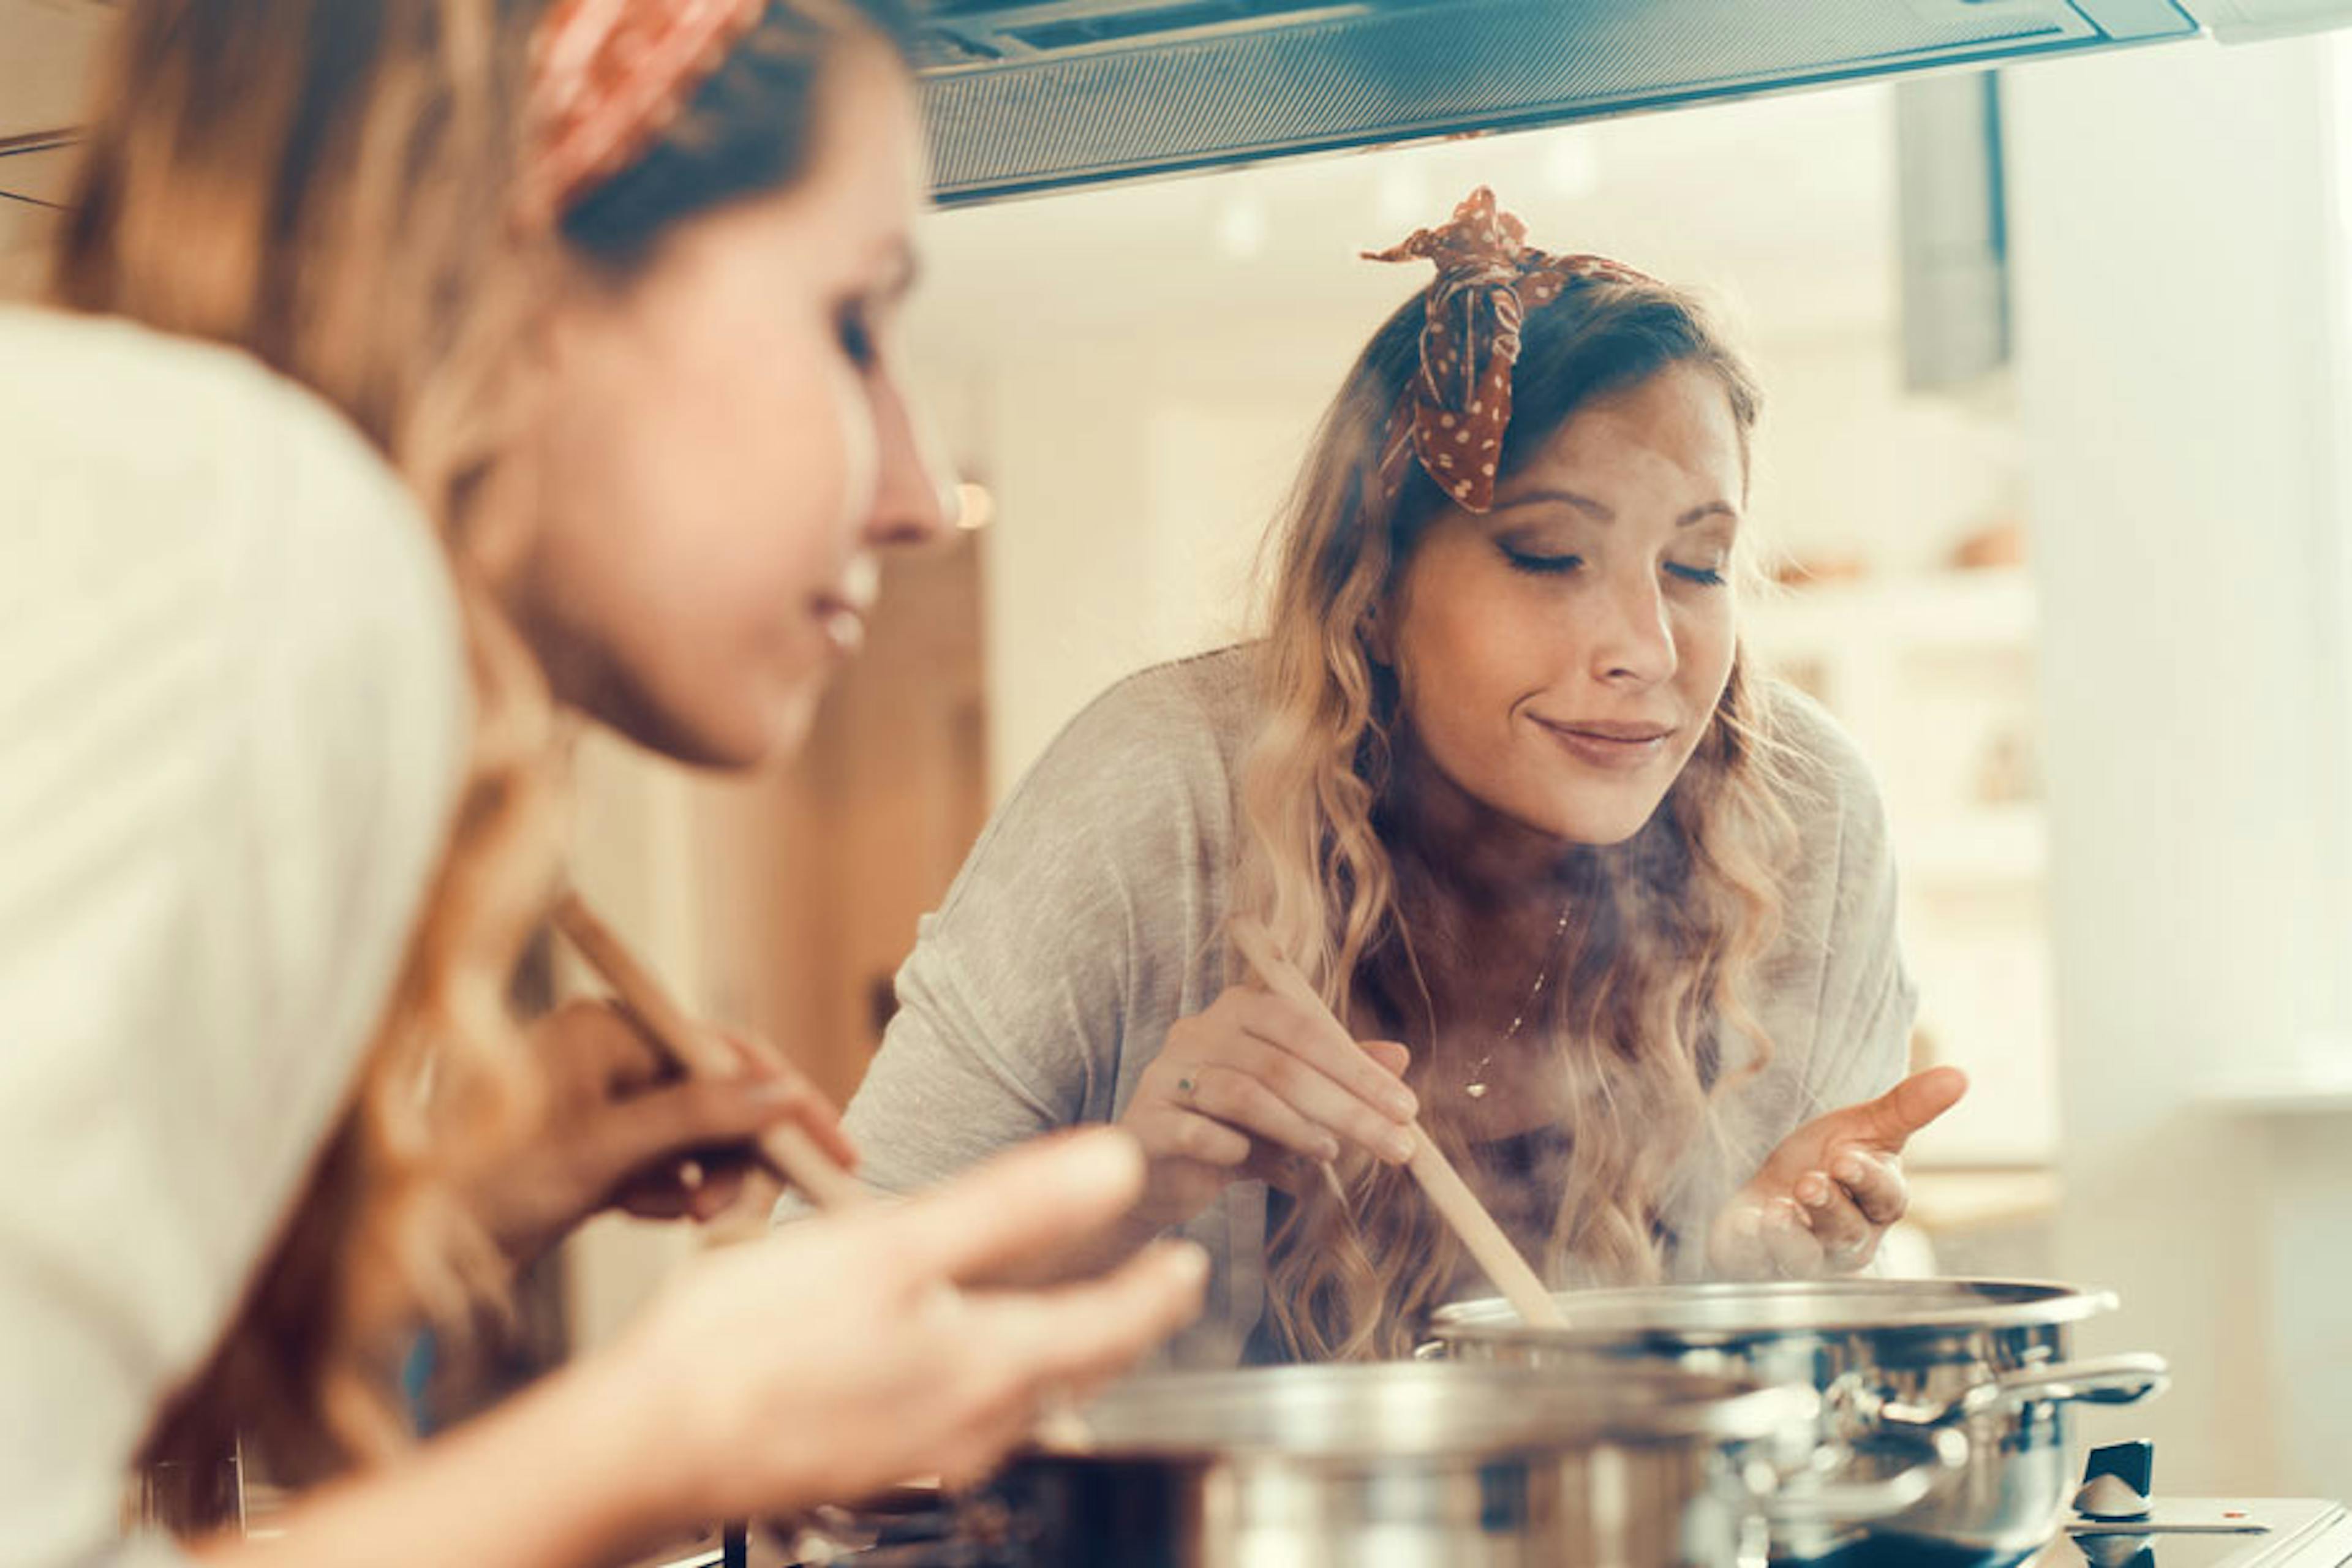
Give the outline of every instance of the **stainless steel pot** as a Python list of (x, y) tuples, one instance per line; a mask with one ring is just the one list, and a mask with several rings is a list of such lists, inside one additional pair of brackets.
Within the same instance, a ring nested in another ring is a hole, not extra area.
[[(1810, 1456), (1818, 1425), (1818, 1395), (1805, 1385), (1776, 1387), (1656, 1366), (1612, 1369), (1603, 1376), (1496, 1366), (1402, 1363), (1155, 1376), (1123, 1385), (1085, 1411), (1089, 1447), (1029, 1451), (995, 1483), (1014, 1532), (1035, 1568), (1664, 1568), (1734, 1563), (1758, 1540), (1756, 1492), (1774, 1480), (1772, 1456)], [(1926, 1481), (1896, 1483), (1916, 1498)]]
[(1455, 1360), (1591, 1373), (1671, 1365), (1705, 1373), (1810, 1384), (1822, 1394), (1826, 1485), (1864, 1483), (1893, 1464), (1907, 1464), (1922, 1435), (1959, 1433), (1968, 1444), (1959, 1475), (1898, 1516), (1862, 1528), (1830, 1506), (1806, 1510), (1800, 1487), (1781, 1504), (1771, 1532), (1775, 1559), (1994, 1565), (2020, 1563), (2054, 1537), (2068, 1492), (2067, 1410), (2075, 1403), (2128, 1404), (2161, 1391), (2168, 1380), (2164, 1361), (2150, 1354), (2069, 1362), (2070, 1325), (2118, 1305), (2113, 1293), (2048, 1283), (1967, 1279), (1857, 1280), (1696, 1286), (1562, 1294), (1568, 1329), (1529, 1329), (1499, 1300), (1455, 1304), (1434, 1315), (1433, 1352)]

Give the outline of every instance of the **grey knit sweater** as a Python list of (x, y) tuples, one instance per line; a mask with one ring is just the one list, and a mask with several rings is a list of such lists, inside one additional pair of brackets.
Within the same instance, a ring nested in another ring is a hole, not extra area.
[[(1231, 649), (1138, 673), (1109, 690), (1072, 721), (997, 812), (896, 980), (900, 1008), (846, 1118), (870, 1182), (893, 1193), (923, 1188), (1017, 1141), (1076, 1123), (1116, 1120), (1173, 1022), (1205, 1008), (1223, 987), (1218, 934), (1237, 843), (1233, 783), (1251, 724), (1244, 652)], [(1759, 973), (1758, 1012), (1774, 1047), (1769, 1067), (1725, 1097), (1730, 1158), (1695, 1149), (1669, 1227), (1693, 1236), (1780, 1139), (1814, 1113), (1880, 1093), (1902, 1076), (1916, 1000), (1896, 943), (1895, 876), (1876, 788), (1852, 742), (1813, 702), (1784, 689), (1770, 689), (1781, 732), (1792, 747), (1801, 850), (1784, 888), (1784, 933)], [(1208, 1248), (1213, 1265), (1208, 1312), (1171, 1353), (1184, 1364), (1231, 1363), (1263, 1315), (1267, 1194), (1262, 1184), (1238, 1184), (1184, 1232)], [(1685, 1271), (1699, 1268), (1696, 1247), (1682, 1249)], [(804, 1212), (787, 1197), (779, 1222)]]

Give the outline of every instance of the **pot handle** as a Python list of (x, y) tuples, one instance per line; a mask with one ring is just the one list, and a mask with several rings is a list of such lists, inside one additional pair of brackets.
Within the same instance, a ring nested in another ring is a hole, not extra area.
[(1917, 1505), (1968, 1464), (1970, 1449), (1967, 1436), (1955, 1428), (1934, 1430), (1895, 1429), (1876, 1433), (1869, 1440), (1874, 1447), (1895, 1446), (1911, 1450), (1911, 1462), (1892, 1475), (1865, 1480), (1822, 1479), (1816, 1485), (1802, 1485), (1821, 1472), (1803, 1471), (1769, 1482), (1759, 1504), (1762, 1515), (1775, 1528), (1792, 1524), (1863, 1525), (1889, 1519)]
[(2130, 1405), (2162, 1393), (2169, 1386), (2169, 1365), (2162, 1355), (2133, 1352), (2095, 1359), (2029, 1366), (2010, 1371), (1968, 1389), (1964, 1394), (1939, 1406), (1921, 1406), (1863, 1397), (1854, 1407), (1864, 1429), (1874, 1434), (1894, 1430), (1927, 1431), (1951, 1427), (1979, 1416), (2032, 1403)]
[(2131, 1405), (2161, 1394), (2170, 1385), (2168, 1363), (2161, 1354), (2133, 1352), (2095, 1359), (2017, 1369), (1971, 1391), (1958, 1402), (1966, 1413), (2032, 1402), (2082, 1403), (2118, 1405)]

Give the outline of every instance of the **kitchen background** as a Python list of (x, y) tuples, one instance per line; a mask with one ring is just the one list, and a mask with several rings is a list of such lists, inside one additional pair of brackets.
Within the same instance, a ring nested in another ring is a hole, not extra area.
[[(2093, 1436), (2154, 1436), (2168, 1490), (2343, 1493), (2352, 1483), (2352, 43), (2323, 37), (2222, 49), (2201, 44), (1833, 91), (948, 212), (934, 218), (913, 347), (984, 526), (894, 571), (875, 636), (799, 767), (755, 784), (719, 785), (592, 742), (576, 822), (581, 879), (698, 1005), (774, 1036), (845, 1098), (887, 1015), (887, 978), (994, 802), (1079, 706), (1126, 672), (1244, 635), (1255, 547), (1313, 422), (1364, 336), (1419, 277), (1360, 260), (1487, 182), (1549, 247), (1601, 250), (1712, 293), (1756, 355), (1769, 391), (1754, 509), (1789, 582), (1752, 613), (1753, 648), (1839, 710), (1881, 772), (1905, 876), (1906, 939), (1924, 996), (1918, 1054), (1970, 1069), (1972, 1100), (1916, 1146), (1916, 1267), (2060, 1276), (2118, 1288), (2126, 1306), (2084, 1344), (2168, 1352), (2179, 1381), (2160, 1403), (2089, 1424)], [(0, 68), (0, 289), (24, 289), (71, 157), (38, 133), (67, 123), (89, 9), (12, 0)], [(571, 1331), (606, 1334), (690, 1239), (609, 1221), (572, 1247)]]

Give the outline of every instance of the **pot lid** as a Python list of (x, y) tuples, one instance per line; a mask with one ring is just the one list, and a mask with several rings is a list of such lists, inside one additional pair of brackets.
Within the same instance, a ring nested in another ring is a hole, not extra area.
[(1664, 1338), (1687, 1344), (1723, 1344), (1787, 1333), (1972, 1330), (2038, 1327), (2075, 1321), (2117, 1307), (2113, 1292), (2054, 1282), (1961, 1279), (1851, 1279), (1836, 1280), (1694, 1285), (1560, 1293), (1556, 1299), (1570, 1323), (1567, 1329), (1531, 1329), (1500, 1299), (1465, 1301), (1441, 1308), (1432, 1318), (1438, 1339), (1539, 1340), (1547, 1343), (1599, 1345)]

